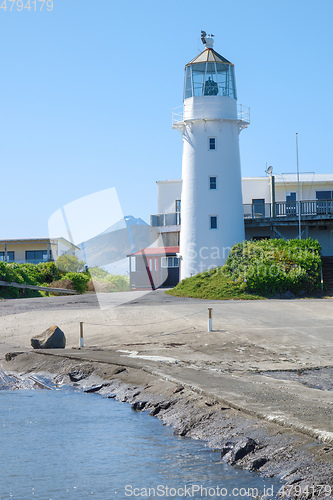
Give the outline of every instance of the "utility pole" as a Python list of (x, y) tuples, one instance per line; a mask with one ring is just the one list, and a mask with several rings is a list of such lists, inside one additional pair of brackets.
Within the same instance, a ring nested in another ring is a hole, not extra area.
[(301, 207), (300, 192), (300, 188), (299, 169), (298, 148), (298, 133), (296, 133), (296, 152), (297, 170), (297, 174), (298, 194), (298, 213), (299, 231), (298, 238), (301, 239)]

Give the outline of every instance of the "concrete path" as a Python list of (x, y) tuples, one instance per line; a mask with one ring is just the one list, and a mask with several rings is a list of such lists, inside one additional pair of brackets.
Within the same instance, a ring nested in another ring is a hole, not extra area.
[[(332, 299), (320, 300), (208, 301), (192, 299), (180, 299), (168, 296), (161, 291), (148, 293), (141, 292), (131, 295), (105, 294), (104, 305), (109, 301), (109, 307), (102, 310), (94, 295), (5, 301), (0, 303), (0, 355), (11, 350), (30, 350), (30, 337), (55, 323), (65, 331), (69, 349), (49, 352), (49, 354), (72, 356), (82, 359), (114, 363), (148, 371), (162, 378), (174, 380), (222, 400), (226, 404), (262, 418), (296, 429), (327, 442), (333, 442), (333, 391), (327, 389), (321, 378), (333, 374), (333, 303)], [(85, 349), (79, 351), (79, 321), (84, 321)], [(213, 307), (213, 332), (207, 333), (207, 307)], [(311, 383), (307, 374), (311, 374)]]

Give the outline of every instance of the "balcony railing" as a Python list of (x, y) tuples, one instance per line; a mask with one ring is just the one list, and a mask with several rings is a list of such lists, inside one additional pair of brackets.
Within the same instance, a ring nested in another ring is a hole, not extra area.
[(243, 205), (244, 209), (244, 219), (256, 219), (292, 217), (299, 217), (299, 204), (300, 206), (301, 216), (328, 216), (331, 218), (333, 215), (333, 200), (306, 200), (299, 203), (297, 201), (287, 202), (277, 202), (273, 204), (247, 204)]
[[(225, 109), (221, 105), (217, 107), (216, 103), (210, 103), (210, 105), (200, 103), (199, 105), (194, 105), (193, 109), (198, 119), (203, 119), (211, 116), (212, 113), (217, 112), (216, 118), (221, 113), (221, 109)], [(237, 103), (237, 120), (242, 123), (246, 126), (250, 123), (250, 108), (241, 104)], [(174, 127), (184, 122), (184, 105), (176, 107), (172, 109), (172, 124)], [(225, 116), (226, 119), (228, 117), (228, 113)]]
[(180, 212), (175, 212), (177, 213), (169, 213), (163, 214), (151, 215), (151, 226), (153, 227), (166, 226), (171, 226), (180, 225), (181, 223), (181, 216)]
[[(254, 204), (244, 204), (243, 207), (245, 220), (254, 219), (267, 219), (274, 218), (278, 219), (289, 218), (297, 218), (299, 215), (299, 204), (296, 200), (292, 202), (276, 202), (272, 207), (272, 203)], [(333, 200), (309, 200), (300, 202), (301, 210), (301, 216), (323, 217), (333, 218)], [(181, 215), (178, 211), (177, 213), (171, 213), (151, 215), (151, 227), (176, 226), (181, 224)]]

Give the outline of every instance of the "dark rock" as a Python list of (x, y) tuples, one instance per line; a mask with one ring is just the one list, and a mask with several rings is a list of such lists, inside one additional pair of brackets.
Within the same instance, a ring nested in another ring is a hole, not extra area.
[(161, 410), (165, 410), (169, 408), (171, 405), (172, 404), (171, 401), (166, 401), (168, 402), (162, 402), (155, 404), (153, 409), (150, 411), (149, 415), (154, 416), (158, 414)]
[(217, 402), (219, 401), (215, 400), (213, 401), (205, 401), (205, 405), (209, 407), (213, 406), (219, 403)]
[(180, 385), (179, 385), (174, 389), (173, 393), (175, 394), (184, 390), (184, 386)]
[(90, 375), (90, 373), (86, 373), (81, 371), (82, 370), (73, 370), (73, 371), (68, 373), (69, 377), (72, 382), (78, 382), (86, 378)]
[(8, 363), (10, 361), (17, 356), (21, 354), (23, 354), (23, 352), (13, 352), (5, 354), (5, 359)]
[(252, 471), (256, 471), (258, 470), (268, 462), (268, 458), (264, 457), (260, 457), (262, 458), (255, 459), (252, 463), (251, 465), (251, 469)]
[(118, 369), (114, 372), (115, 375), (121, 373), (125, 371), (127, 371), (127, 369), (123, 367)]
[(84, 390), (85, 393), (92, 393), (100, 391), (102, 388), (107, 386), (111, 384), (107, 383), (104, 383), (102, 384), (93, 386), (89, 388)]
[(257, 443), (254, 439), (250, 438), (245, 438), (245, 439), (238, 443), (236, 445), (233, 450), (234, 460), (235, 462), (243, 458), (248, 454), (254, 451), (257, 445)]
[(229, 463), (234, 464), (243, 458), (250, 453), (254, 451), (257, 445), (256, 441), (251, 438), (246, 438), (236, 444), (229, 452), (227, 452), (223, 458), (223, 460)]
[(113, 394), (109, 394), (107, 397), (107, 398), (112, 399), (116, 398), (116, 394), (112, 393)]
[(132, 410), (137, 411), (142, 411), (145, 407), (147, 403), (147, 401), (136, 401), (138, 402), (134, 402), (131, 406)]
[(31, 344), (34, 349), (50, 349), (65, 348), (66, 344), (66, 339), (64, 333), (58, 326), (55, 325), (44, 331), (42, 334), (41, 334), (31, 339)]
[(140, 396), (141, 391), (139, 391), (135, 392), (132, 396), (134, 398), (138, 396), (139, 394)]
[(226, 455), (232, 450), (234, 445), (232, 444), (234, 443), (228, 442), (224, 445), (224, 446), (221, 451), (221, 458), (222, 458)]

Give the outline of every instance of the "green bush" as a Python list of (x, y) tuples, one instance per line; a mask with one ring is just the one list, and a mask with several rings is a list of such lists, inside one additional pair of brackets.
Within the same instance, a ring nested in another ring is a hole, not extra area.
[(69, 255), (65, 254), (58, 257), (56, 261), (56, 265), (59, 270), (65, 272), (65, 273), (72, 272), (76, 273), (77, 272), (81, 272), (85, 270), (85, 263), (83, 260), (81, 261), (78, 260), (77, 256), (73, 255)]
[(305, 294), (315, 294), (321, 291), (321, 248), (318, 242), (311, 239), (303, 240), (294, 239), (286, 241), (282, 239), (254, 241), (248, 241), (235, 245), (230, 252), (223, 270), (226, 275), (234, 279), (245, 281), (247, 291), (261, 294), (268, 297), (290, 291), (296, 295)]
[(68, 271), (62, 279), (63, 280), (70, 280), (73, 284), (75, 290), (80, 293), (84, 293), (86, 289), (86, 286), (90, 278), (91, 277), (87, 274), (89, 273), (83, 273), (69, 272)]
[[(8, 263), (0, 262), (0, 280), (5, 281), (9, 283), (13, 282), (23, 284), (40, 285), (38, 278), (38, 273), (36, 270), (36, 265), (32, 264), (26, 264)], [(5, 286), (7, 287), (1, 287), (0, 294), (1, 298), (9, 298), (32, 297), (41, 296), (40, 292), (32, 290), (15, 288)]]
[(311, 239), (303, 240), (273, 240), (245, 241), (234, 246), (230, 252), (225, 265), (196, 275), (182, 281), (172, 290), (168, 292), (172, 295), (211, 299), (241, 299), (272, 297), (289, 291), (296, 295), (314, 295), (321, 292), (321, 248), (318, 242)]
[(88, 269), (92, 280), (93, 288), (97, 292), (120, 292), (129, 290), (129, 276), (125, 275), (116, 275), (110, 274), (104, 269), (97, 267)]

